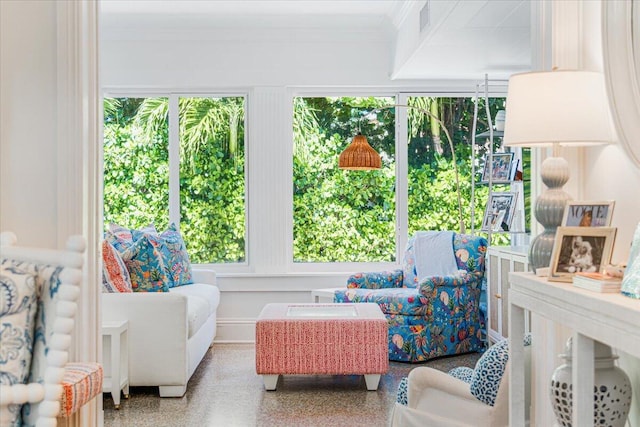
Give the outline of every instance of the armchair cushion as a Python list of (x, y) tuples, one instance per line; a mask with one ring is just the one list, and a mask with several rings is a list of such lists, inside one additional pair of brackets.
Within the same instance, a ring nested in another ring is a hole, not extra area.
[(447, 373), (451, 376), (467, 383), (471, 383), (473, 377), (474, 371), (472, 368), (466, 367), (457, 367), (452, 369)]
[(338, 302), (353, 303), (370, 302), (377, 303), (385, 314), (402, 314), (416, 316), (423, 316), (427, 315), (428, 302), (426, 298), (417, 293), (415, 289), (411, 288), (388, 288), (383, 289), (354, 289), (336, 290), (333, 301)]

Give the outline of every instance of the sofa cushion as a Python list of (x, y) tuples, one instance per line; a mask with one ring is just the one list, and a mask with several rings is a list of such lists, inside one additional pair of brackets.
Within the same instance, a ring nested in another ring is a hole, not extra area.
[(130, 276), (125, 264), (117, 250), (110, 243), (103, 239), (102, 246), (103, 270), (103, 292), (132, 292), (132, 286)]
[(188, 296), (195, 296), (204, 300), (208, 306), (208, 314), (210, 315), (216, 311), (220, 300), (220, 292), (217, 286), (200, 283), (196, 283), (186, 286), (177, 286), (170, 289), (170, 293), (179, 293)]
[(159, 250), (150, 235), (145, 233), (129, 248), (121, 254), (131, 278), (132, 288), (134, 292), (164, 292), (168, 291), (168, 280), (164, 264)]
[[(17, 384), (25, 384), (27, 381), (33, 348), (34, 336), (34, 325), (37, 306), (37, 296), (35, 275), (20, 268), (4, 264), (0, 269), (0, 385), (9, 386)], [(12, 405), (8, 407), (8, 419), (9, 425), (21, 425), (21, 420), (20, 412), (22, 405)]]
[[(110, 222), (109, 229), (105, 234), (105, 238), (121, 253), (125, 251), (132, 246), (135, 241), (132, 235), (133, 230)], [(152, 223), (147, 226), (137, 230), (144, 233), (158, 233), (155, 227)]]

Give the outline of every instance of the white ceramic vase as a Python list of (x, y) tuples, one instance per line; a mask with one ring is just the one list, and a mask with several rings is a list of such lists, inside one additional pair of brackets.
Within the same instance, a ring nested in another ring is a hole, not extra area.
[[(630, 408), (632, 396), (632, 391), (629, 379), (625, 372), (613, 364), (617, 356), (612, 356), (610, 347), (595, 341), (594, 346), (595, 359), (594, 388), (594, 426), (624, 427)], [(563, 427), (572, 427), (572, 342), (571, 338), (567, 341), (565, 354), (560, 355), (566, 362), (554, 371), (551, 380), (550, 394), (552, 406), (559, 425)]]

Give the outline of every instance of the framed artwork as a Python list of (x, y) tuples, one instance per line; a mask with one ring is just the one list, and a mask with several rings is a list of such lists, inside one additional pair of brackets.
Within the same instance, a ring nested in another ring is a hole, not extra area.
[(602, 268), (609, 264), (617, 229), (613, 227), (557, 227), (554, 245), (551, 258), (549, 280), (571, 282), (573, 274), (577, 272), (602, 272)]
[(493, 159), (493, 166), (490, 173), (489, 167), (490, 163), (488, 154), (485, 158), (485, 163), (481, 179), (481, 183), (488, 183), (490, 175), (492, 176), (492, 183), (496, 184), (505, 183), (510, 183), (513, 177), (513, 163), (514, 153), (510, 152), (506, 153), (494, 153), (492, 157)]
[(563, 219), (561, 225), (572, 227), (610, 227), (615, 201), (610, 201), (568, 201), (565, 207)]
[(516, 202), (517, 194), (516, 192), (491, 192), (487, 204), (485, 211), (481, 229), (483, 231), (509, 231), (510, 229), (514, 214)]

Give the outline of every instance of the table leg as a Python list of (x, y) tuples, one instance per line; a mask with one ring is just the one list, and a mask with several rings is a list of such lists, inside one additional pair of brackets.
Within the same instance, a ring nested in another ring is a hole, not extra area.
[(510, 368), (509, 375), (509, 426), (514, 427), (525, 427), (525, 387), (531, 387), (525, 381), (524, 345), (523, 341), (524, 337), (524, 316), (525, 312), (523, 308), (510, 303), (509, 306), (509, 321), (508, 325), (509, 343), (509, 364)]
[(263, 380), (265, 385), (265, 389), (270, 391), (275, 390), (276, 390), (276, 387), (279, 375), (263, 375)]
[(111, 345), (111, 382), (112, 380), (111, 392), (114, 403), (115, 409), (120, 409), (120, 393), (121, 391), (120, 386), (121, 382), (120, 361), (121, 356), (120, 351), (120, 333), (116, 338), (113, 334), (110, 335)]
[(364, 375), (366, 384), (367, 386), (367, 390), (372, 391), (373, 391), (377, 390), (379, 382), (381, 375), (379, 374), (366, 374), (368, 375)]

